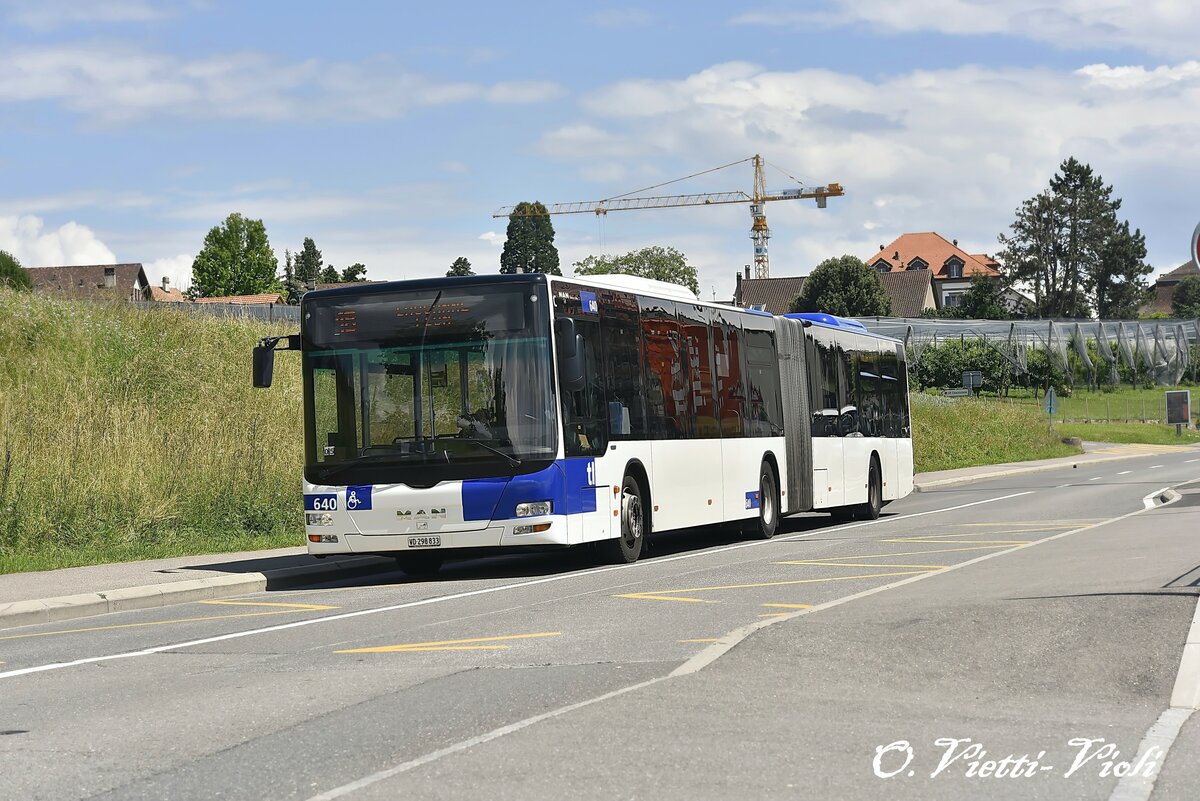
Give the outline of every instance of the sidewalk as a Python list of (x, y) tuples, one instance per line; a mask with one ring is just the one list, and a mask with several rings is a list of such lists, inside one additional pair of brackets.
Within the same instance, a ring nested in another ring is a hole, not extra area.
[[(221, 598), (390, 570), (395, 566), (392, 559), (370, 556), (341, 556), (318, 560), (308, 555), (303, 547), (178, 558), (79, 567), (43, 572), (0, 575), (0, 629), (79, 618), (115, 612)], [(1118, 445), (1101, 443), (1084, 443), (1086, 453), (1071, 457), (975, 467), (918, 474), (913, 485), (917, 492), (1018, 474), (1055, 469), (1074, 464), (1085, 465), (1179, 450), (1179, 446)]]

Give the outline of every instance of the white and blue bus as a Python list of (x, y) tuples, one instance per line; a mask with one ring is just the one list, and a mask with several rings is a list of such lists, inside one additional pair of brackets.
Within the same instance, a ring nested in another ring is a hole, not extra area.
[(701, 301), (685, 287), (622, 275), (569, 279), (533, 274), (445, 278), (359, 285), (307, 293), (301, 303), (301, 334), (267, 339), (255, 350), (255, 385), (270, 386), (274, 349), (281, 346), (302, 351), (305, 444), (304, 499), (307, 544), (311, 554), (391, 554), (409, 573), (432, 573), (448, 555), (492, 548), (594, 545), (611, 561), (637, 561), (651, 533), (736, 521), (763, 539), (775, 535), (781, 515), (817, 510), (875, 519), (884, 504), (912, 492), (913, 468), (904, 349), (899, 341), (871, 334), (858, 322), (818, 314), (780, 316)]

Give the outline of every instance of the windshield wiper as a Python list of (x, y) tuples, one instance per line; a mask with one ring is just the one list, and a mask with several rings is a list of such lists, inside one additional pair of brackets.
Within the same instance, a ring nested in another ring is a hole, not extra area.
[(331, 478), (350, 468), (364, 464), (382, 461), (406, 461), (406, 457), (412, 456), (412, 453), (390, 452), (386, 453), (368, 454), (331, 464), (319, 466), (322, 471), (324, 480)]
[(522, 464), (521, 459), (498, 449), (479, 440), (471, 439), (456, 439), (453, 441), (475, 445), (485, 449), (506, 459), (512, 467), (516, 467)]

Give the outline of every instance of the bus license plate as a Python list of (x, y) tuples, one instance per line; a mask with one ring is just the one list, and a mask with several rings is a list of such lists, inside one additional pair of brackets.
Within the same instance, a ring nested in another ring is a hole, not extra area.
[(408, 538), (408, 546), (411, 548), (436, 547), (440, 547), (441, 543), (441, 536), (417, 536)]

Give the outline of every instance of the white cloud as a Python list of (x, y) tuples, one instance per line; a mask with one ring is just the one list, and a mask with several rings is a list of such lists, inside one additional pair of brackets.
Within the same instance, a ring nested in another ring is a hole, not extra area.
[(0, 249), (12, 253), (27, 267), (68, 265), (113, 264), (117, 261), (113, 252), (88, 228), (72, 221), (49, 231), (41, 218), (30, 215), (19, 216), (0, 216)]
[[(935, 230), (966, 243), (976, 252), (993, 252), (1018, 203), (1040, 190), (1065, 158), (1072, 155), (1091, 164), (1126, 202), (1121, 212), (1147, 233), (1151, 260), (1177, 265), (1184, 255), (1174, 253), (1194, 225), (1193, 210), (1160, 202), (1200, 182), (1200, 68), (1191, 62), (1155, 69), (1094, 65), (1072, 72), (1043, 69), (990, 69), (976, 66), (910, 72), (871, 79), (819, 69), (773, 72), (743, 63), (721, 64), (676, 80), (618, 82), (583, 99), (584, 115), (545, 135), (539, 147), (550, 156), (585, 171), (597, 162), (597, 152), (617, 154), (633, 170), (648, 162), (679, 176), (759, 152), (809, 184), (843, 182), (848, 196), (829, 200), (829, 209), (817, 211), (810, 202), (769, 204), (773, 275), (804, 274), (821, 259), (847, 252), (865, 256), (901, 232)], [(739, 221), (711, 257), (730, 278), (713, 277), (726, 286), (750, 250)], [(679, 192), (751, 189), (749, 165), (695, 179)], [(768, 171), (768, 188), (783, 188), (793, 183), (779, 172)], [(709, 228), (737, 219), (705, 208)], [(687, 214), (684, 225), (657, 226), (657, 230), (688, 231), (695, 217)], [(634, 215), (684, 214), (678, 210), (629, 212)], [(610, 214), (609, 229), (633, 224)]]
[(1041, 41), (1063, 49), (1102, 47), (1132, 47), (1181, 58), (1195, 53), (1196, 32), (1200, 29), (1200, 6), (1192, 0), (1027, 0), (827, 0), (803, 10), (760, 9), (744, 13), (732, 19), (735, 24), (781, 26), (809, 29), (861, 23), (890, 34), (930, 31), (954, 35), (1006, 34)]
[(316, 59), (287, 62), (256, 52), (229, 53), (190, 61), (133, 47), (93, 43), (19, 48), (0, 51), (0, 102), (56, 101), (69, 109), (110, 124), (143, 118), (149, 115), (207, 119), (213, 118), (275, 120), (323, 118), (350, 119), (389, 119), (403, 116), (416, 108), (475, 101), (505, 104), (534, 104), (561, 96), (564, 90), (557, 83), (537, 81), (484, 84), (441, 81), (409, 69), (387, 57), (354, 62), (327, 62)]
[(161, 258), (143, 264), (148, 279), (152, 285), (160, 285), (164, 276), (170, 280), (170, 286), (185, 291), (191, 285), (191, 278), (192, 264), (195, 258), (195, 254), (184, 253), (169, 257)]
[(556, 99), (562, 96), (565, 92), (562, 86), (554, 82), (540, 81), (511, 81), (496, 84), (486, 91), (485, 97), (490, 102), (500, 104), (534, 104)]
[(479, 235), (478, 239), (486, 242), (490, 245), (497, 248), (502, 247), (506, 239), (506, 235), (493, 231), (489, 231)]
[(149, 22), (168, 16), (170, 12), (162, 6), (155, 6), (143, 0), (90, 0), (86, 3), (75, 0), (35, 0), (31, 2), (23, 1), (14, 3), (10, 18), (22, 26), (41, 31), (77, 24)]

